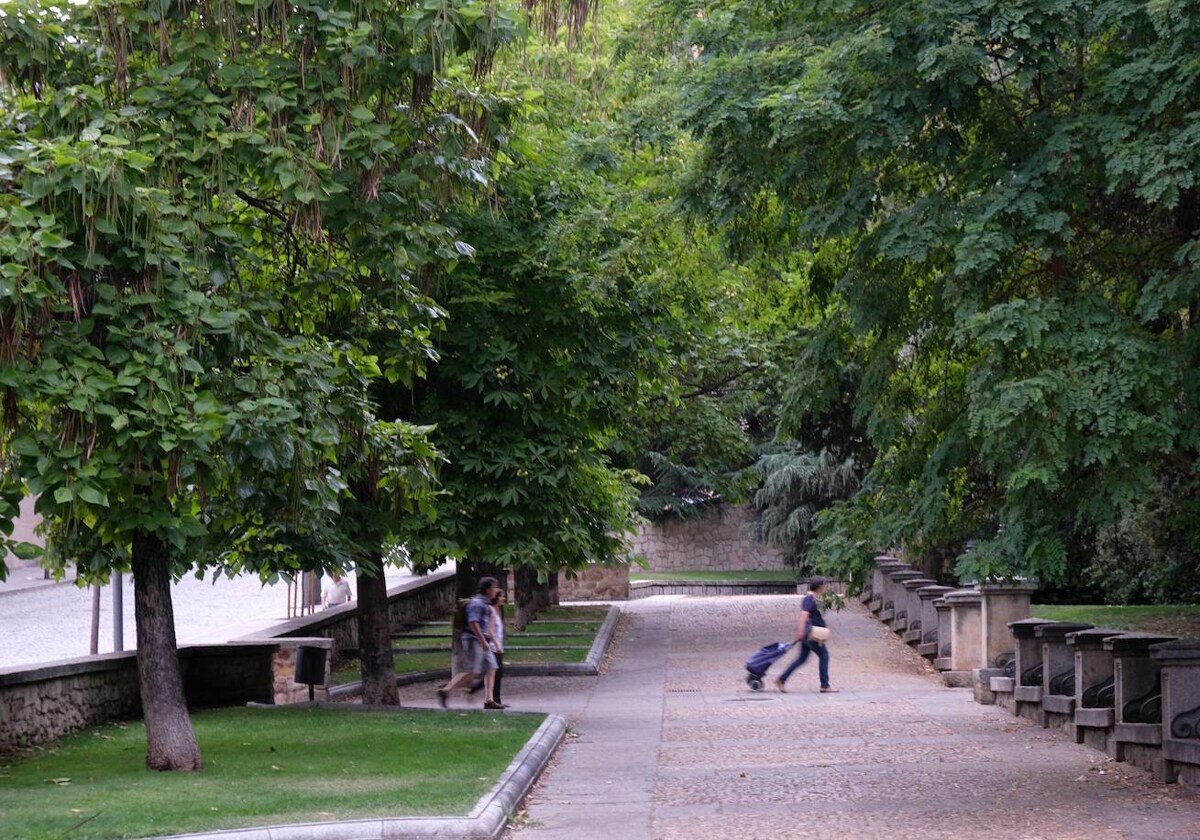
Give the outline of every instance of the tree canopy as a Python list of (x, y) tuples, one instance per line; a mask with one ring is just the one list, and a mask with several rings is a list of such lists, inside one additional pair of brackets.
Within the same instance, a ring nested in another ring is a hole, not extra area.
[(958, 567), (964, 575), (1032, 575), (1050, 583), (1082, 578), (1082, 566), (1098, 547), (1119, 568), (1140, 554), (1192, 570), (1175, 592), (1195, 592), (1195, 534), (1181, 524), (1193, 517), (1196, 494), (1196, 282), (1194, 243), (1198, 223), (1195, 180), (1198, 79), (1188, 46), (1200, 22), (1195, 5), (1037, 0), (1015, 4), (994, 2), (781, 4), (735, 3), (717, 10), (689, 2), (658, 5), (687, 27), (680, 40), (693, 54), (679, 74), (679, 115), (701, 146), (687, 196), (698, 212), (728, 224), (735, 245), (755, 230), (766, 254), (801, 248), (814, 256), (806, 276), (823, 311), (797, 363), (785, 424), (805, 438), (817, 433), (827, 410), (846, 399), (875, 454), (856, 499), (824, 516), (817, 554), (854, 567), (872, 548), (904, 543), (919, 552), (979, 541)]

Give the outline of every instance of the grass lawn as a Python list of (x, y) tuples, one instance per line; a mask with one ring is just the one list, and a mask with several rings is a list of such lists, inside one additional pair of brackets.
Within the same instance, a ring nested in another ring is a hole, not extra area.
[(791, 570), (748, 571), (692, 571), (684, 570), (669, 572), (650, 572), (631, 569), (630, 577), (631, 581), (751, 581), (796, 582), (796, 573)]
[(192, 718), (205, 763), (201, 773), (156, 773), (145, 769), (145, 731), (141, 722), (115, 725), (74, 736), (25, 757), (0, 758), (0, 835), (9, 840), (130, 838), (261, 825), (409, 815), (465, 815), (492, 785), (544, 719), (541, 715), (488, 715), (482, 712), (448, 713), (409, 709), (381, 712), (310, 709), (235, 709), (196, 712)]
[(563, 620), (578, 621), (593, 621), (599, 624), (607, 617), (610, 608), (606, 605), (596, 606), (560, 606), (549, 607), (540, 611), (536, 620), (529, 625), (530, 629), (538, 629), (546, 623)]
[(1030, 608), (1033, 617), (1063, 621), (1087, 623), (1098, 627), (1124, 630), (1134, 632), (1155, 632), (1182, 637), (1200, 638), (1200, 605), (1109, 606), (1087, 605), (1035, 605)]
[[(542, 611), (523, 633), (516, 633), (510, 622), (506, 638), (505, 666), (540, 663), (575, 663), (584, 661), (600, 627), (609, 610), (609, 606), (556, 606)], [(403, 674), (450, 668), (450, 626), (447, 620), (405, 628), (404, 633), (429, 638), (400, 638), (394, 640), (396, 673)], [(352, 660), (332, 674), (331, 681), (336, 685), (352, 683), (362, 678), (357, 660)], [(401, 652), (406, 648), (425, 648), (429, 647), (445, 648), (439, 652)], [(559, 648), (548, 650), (521, 650), (526, 646)], [(583, 635), (553, 635), (558, 633), (587, 634)]]

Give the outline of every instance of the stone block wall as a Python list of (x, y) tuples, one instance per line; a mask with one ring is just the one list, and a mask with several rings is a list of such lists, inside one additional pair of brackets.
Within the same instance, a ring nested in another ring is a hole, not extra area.
[[(116, 720), (137, 718), (141, 713), (139, 686), (135, 651), (61, 661), (37, 669), (0, 671), (0, 754), (50, 741), (71, 733)], [(238, 705), (248, 702), (271, 702), (274, 694), (270, 660), (276, 645), (189, 646), (179, 650), (185, 693), (190, 708)]]
[(564, 601), (587, 600), (627, 600), (630, 596), (630, 574), (628, 566), (615, 566), (593, 565), (578, 573), (574, 580), (560, 573), (558, 587), (559, 599)]
[[(297, 652), (301, 644), (281, 644), (274, 652), (272, 663), (273, 677), (273, 694), (274, 702), (280, 704), (303, 702), (308, 701), (308, 685), (295, 683)], [(332, 669), (332, 657), (326, 656), (324, 685), (314, 686), (313, 699), (317, 701), (329, 701), (329, 679)]]
[(137, 717), (141, 711), (135, 654), (119, 653), (83, 659), (68, 660), (32, 670), (0, 672), (0, 755), (53, 740), (64, 735), (113, 720)]
[(746, 533), (745, 528), (754, 518), (753, 511), (747, 507), (722, 506), (703, 518), (692, 520), (671, 520), (640, 526), (630, 541), (629, 555), (639, 555), (647, 561), (649, 571), (706, 570), (719, 571), (741, 570), (750, 571), (778, 570), (788, 568), (779, 550), (753, 540)]

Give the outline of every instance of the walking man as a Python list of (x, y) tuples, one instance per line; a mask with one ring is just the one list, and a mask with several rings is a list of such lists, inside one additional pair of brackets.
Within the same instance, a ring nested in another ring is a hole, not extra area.
[(467, 687), (481, 674), (484, 679), (485, 698), (484, 709), (503, 708), (493, 699), (493, 685), (497, 662), (491, 647), (492, 600), (499, 589), (497, 579), (486, 576), (479, 581), (477, 594), (466, 604), (465, 627), (461, 633), (461, 641), (465, 648), (464, 660), (469, 666), (456, 675), (445, 685), (436, 692), (438, 702), (444, 709), (449, 692), (455, 689)]
[(820, 576), (811, 578), (809, 589), (802, 602), (796, 641), (800, 649), (796, 658), (775, 681), (776, 686), (780, 692), (786, 692), (785, 683), (794, 671), (804, 664), (811, 652), (818, 656), (818, 667), (821, 692), (826, 693), (838, 692), (830, 685), (829, 672), (829, 655), (826, 644), (810, 639), (813, 627), (827, 627), (820, 609), (819, 597), (824, 590), (826, 581)]

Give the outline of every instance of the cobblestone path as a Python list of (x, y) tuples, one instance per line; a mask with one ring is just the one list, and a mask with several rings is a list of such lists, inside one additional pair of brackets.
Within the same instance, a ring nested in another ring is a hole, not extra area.
[(577, 736), (564, 745), (528, 803), (528, 812), (510, 836), (517, 839), (700, 840), (707, 838), (988, 838), (992, 840), (1139, 840), (1200, 838), (1200, 797), (1188, 789), (1155, 783), (1148, 775), (997, 708), (977, 705), (968, 690), (945, 688), (922, 660), (855, 605), (830, 616), (833, 694), (818, 694), (815, 657), (790, 679), (787, 694), (748, 691), (743, 679), (744, 658), (763, 643), (789, 638), (800, 599), (783, 595), (727, 598), (659, 598), (630, 603), (609, 673), (573, 687), (566, 681), (512, 680), (505, 700), (522, 709), (540, 706), (569, 715)]

